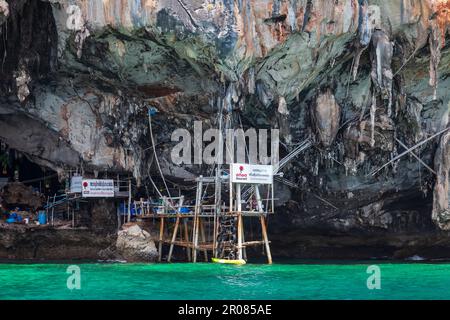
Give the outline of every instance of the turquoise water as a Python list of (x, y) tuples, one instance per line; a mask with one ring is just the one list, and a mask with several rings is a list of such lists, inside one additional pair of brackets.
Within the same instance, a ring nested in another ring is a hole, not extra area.
[(380, 263), (381, 279), (381, 290), (371, 290), (367, 289), (367, 280), (370, 275), (366, 272), (368, 266), (375, 262), (352, 264), (289, 264), (229, 266), (208, 263), (188, 264), (183, 263), (165, 264), (122, 264), (118, 263), (104, 264), (97, 263), (79, 264), (81, 289), (67, 289), (67, 278), (71, 275), (66, 272), (68, 264), (0, 264), (0, 299), (450, 299), (450, 264), (400, 263)]

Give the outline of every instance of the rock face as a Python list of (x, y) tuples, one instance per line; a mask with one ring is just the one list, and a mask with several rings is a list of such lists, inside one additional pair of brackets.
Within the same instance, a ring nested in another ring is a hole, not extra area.
[(436, 153), (435, 158), (436, 178), (433, 195), (433, 208), (432, 217), (439, 227), (445, 230), (450, 230), (450, 226), (449, 185), (450, 155), (450, 133), (446, 133), (442, 138)]
[(86, 229), (81, 230), (59, 229), (43, 226), (37, 228), (24, 225), (0, 225), (0, 259), (28, 260), (53, 260), (57, 261), (64, 260), (76, 260), (80, 259), (87, 260), (94, 260), (101, 259), (101, 251), (115, 243), (116, 236), (112, 234), (100, 233), (96, 233)]
[(41, 194), (34, 192), (32, 186), (27, 186), (21, 183), (15, 182), (17, 183), (11, 183), (7, 185), (1, 190), (0, 194), (5, 204), (11, 207), (14, 205), (17, 206), (22, 206), (29, 207), (35, 209), (40, 208), (43, 204), (43, 198)]
[(310, 245), (312, 253), (329, 248), (331, 252), (337, 247), (360, 253), (360, 257), (381, 256), (447, 243), (448, 180), (447, 149), (441, 135), (381, 170), (377, 170), (406, 149), (446, 128), (448, 124), (450, 101), (450, 53), (446, 38), (450, 19), (450, 0), (339, 0), (330, 5), (330, 0), (254, 0), (232, 1), (189, 0), (177, 1), (148, 0), (144, 1), (120, 0), (12, 0), (0, 2), (0, 32), (5, 41), (0, 41), (0, 138), (12, 148), (24, 153), (34, 162), (58, 171), (62, 178), (67, 169), (129, 173), (148, 185), (148, 175), (156, 172), (153, 160), (147, 113), (149, 107), (159, 111), (151, 118), (162, 172), (174, 181), (207, 173), (207, 168), (194, 165), (176, 165), (171, 162), (171, 133), (178, 128), (192, 130), (194, 120), (203, 121), (204, 128), (216, 125), (217, 110), (236, 111), (246, 127), (279, 128), (283, 154), (289, 153), (296, 144), (315, 135), (317, 144), (303, 153), (286, 167), (283, 177), (299, 187), (276, 185), (283, 195), (278, 202), (277, 216), (271, 219), (271, 240), (281, 245), (274, 253), (300, 257)]
[(123, 258), (128, 261), (132, 262), (139, 261), (147, 262), (156, 261), (158, 254), (153, 240), (149, 232), (143, 230), (136, 224), (125, 224), (122, 228), (118, 233), (116, 245), (116, 249), (118, 254)]
[(323, 93), (319, 94), (317, 98), (314, 106), (312, 111), (313, 117), (314, 127), (316, 128), (319, 141), (326, 147), (330, 147), (334, 141), (339, 129), (341, 108), (337, 103), (333, 94), (329, 88)]
[[(94, 205), (90, 203), (80, 203), (80, 209), (77, 213), (77, 229), (68, 228), (64, 225), (57, 225), (53, 226), (49, 224), (40, 226), (20, 224), (13, 225), (0, 222), (0, 259), (29, 260), (94, 260), (105, 259), (105, 251), (115, 246), (117, 238), (117, 226), (116, 209), (113, 201), (102, 200)], [(27, 204), (32, 206), (37, 199), (28, 193), (21, 193), (31, 202)], [(12, 186), (11, 192), (15, 190), (21, 192), (20, 184), (13, 183), (7, 186)], [(16, 201), (18, 194), (14, 193), (14, 197), (11, 201)], [(18, 199), (23, 202), (24, 197)]]

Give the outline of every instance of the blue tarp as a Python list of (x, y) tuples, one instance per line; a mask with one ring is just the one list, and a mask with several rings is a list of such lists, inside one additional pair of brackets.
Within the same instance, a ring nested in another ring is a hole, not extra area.
[(9, 218), (5, 221), (8, 223), (22, 222), (22, 220), (23, 220), (21, 215), (20, 215), (15, 212), (13, 212), (9, 214)]

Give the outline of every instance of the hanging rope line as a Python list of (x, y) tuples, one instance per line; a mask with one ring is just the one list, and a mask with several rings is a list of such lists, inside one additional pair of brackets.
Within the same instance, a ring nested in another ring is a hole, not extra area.
[(409, 148), (405, 151), (392, 159), (379, 168), (371, 172), (369, 175), (374, 176), (379, 172), (390, 164), (398, 160), (404, 156), (412, 152), (429, 141), (446, 132), (450, 129), (450, 127), (448, 127), (431, 136), (413, 146), (414, 147)]
[(160, 174), (167, 192), (169, 198), (172, 198), (167, 184), (166, 182), (160, 166), (159, 160), (156, 152), (156, 148), (154, 139), (152, 129), (151, 112), (149, 108), (148, 112), (149, 128), (152, 145), (153, 149), (154, 157), (156, 163)]
[(275, 175), (293, 159), (297, 156), (302, 152), (311, 146), (312, 146), (312, 141), (308, 138), (307, 138), (292, 151), (286, 156), (281, 160), (280, 160), (278, 164), (274, 169), (273, 174)]

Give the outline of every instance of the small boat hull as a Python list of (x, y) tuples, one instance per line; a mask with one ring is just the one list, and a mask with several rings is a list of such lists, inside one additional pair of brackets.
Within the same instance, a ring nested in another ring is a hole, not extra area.
[(234, 260), (224, 259), (212, 258), (212, 262), (214, 263), (227, 264), (238, 265), (242, 265), (246, 264), (246, 261), (242, 259)]

